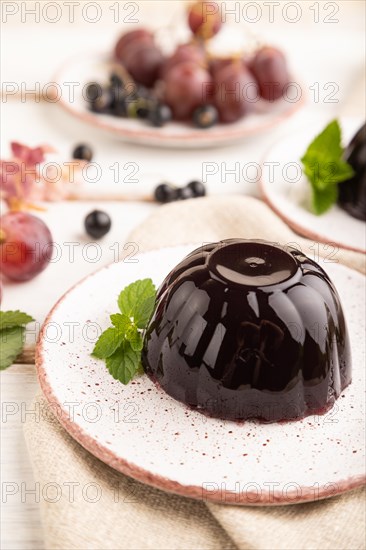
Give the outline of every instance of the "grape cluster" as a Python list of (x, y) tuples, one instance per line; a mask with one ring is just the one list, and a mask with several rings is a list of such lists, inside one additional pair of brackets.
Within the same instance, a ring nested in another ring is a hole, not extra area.
[(206, 129), (218, 123), (233, 123), (252, 111), (256, 102), (261, 98), (268, 101), (274, 101), (282, 97), (290, 81), (285, 56), (281, 51), (271, 46), (260, 47), (249, 59), (242, 52), (230, 58), (215, 58), (208, 54), (208, 41), (219, 32), (222, 26), (221, 14), (217, 3), (200, 0), (190, 7), (188, 14), (188, 24), (193, 36), (189, 43), (179, 45), (170, 57), (164, 56), (151, 31), (141, 28), (126, 33), (121, 36), (114, 48), (114, 58), (119, 68), (118, 74), (112, 74), (109, 85), (103, 87), (97, 83), (91, 83), (86, 91), (91, 110), (97, 113), (111, 114), (117, 116), (142, 118), (159, 127), (173, 119), (188, 122), (199, 128)]

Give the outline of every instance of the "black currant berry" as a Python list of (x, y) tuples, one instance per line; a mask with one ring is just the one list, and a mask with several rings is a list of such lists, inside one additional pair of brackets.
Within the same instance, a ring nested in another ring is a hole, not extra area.
[(167, 203), (172, 202), (178, 199), (179, 190), (168, 184), (164, 183), (157, 186), (154, 192), (154, 196), (156, 201), (162, 203)]
[(95, 82), (91, 82), (86, 86), (85, 93), (85, 97), (88, 102), (92, 103), (96, 101), (98, 97), (102, 96), (102, 86), (99, 84)]
[(113, 105), (115, 100), (115, 95), (113, 89), (109, 87), (105, 87), (107, 88), (103, 88), (101, 93), (95, 100), (91, 102), (90, 108), (92, 112), (103, 114), (109, 113), (113, 109)]
[(194, 111), (193, 116), (193, 124), (199, 128), (206, 129), (211, 127), (215, 125), (218, 121), (218, 111), (214, 106), (210, 105), (204, 105), (199, 107)]
[(178, 190), (178, 196), (177, 200), (185, 200), (193, 198), (195, 198), (195, 196), (192, 190), (192, 189), (187, 186), (188, 187), (183, 187)]
[(124, 88), (124, 83), (121, 77), (115, 73), (112, 73), (110, 76), (110, 83), (112, 87)]
[(93, 156), (93, 152), (90, 146), (89, 146), (85, 144), (78, 144), (80, 145), (76, 146), (73, 152), (73, 158), (75, 159), (84, 160), (89, 162), (92, 160)]
[(151, 124), (156, 127), (161, 127), (172, 119), (172, 112), (169, 106), (162, 104), (157, 104), (149, 113), (148, 118)]
[(97, 240), (101, 238), (107, 234), (110, 230), (112, 225), (111, 220), (109, 216), (106, 212), (96, 210), (88, 214), (84, 222), (85, 229), (88, 235)]
[(206, 189), (204, 185), (201, 181), (197, 180), (195, 180), (188, 183), (187, 188), (191, 189), (195, 197), (202, 197), (206, 195)]

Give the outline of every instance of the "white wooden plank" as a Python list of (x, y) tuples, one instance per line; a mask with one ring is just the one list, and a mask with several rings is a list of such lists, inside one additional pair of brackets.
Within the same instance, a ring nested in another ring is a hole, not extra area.
[[(39, 391), (39, 387), (34, 366), (28, 365), (16, 365), (0, 373), (1, 393), (1, 448), (0, 452), (1, 460), (1, 486), (2, 490), (1, 509), (1, 548), (5, 550), (41, 550), (43, 546), (43, 537), (40, 518), (39, 505), (33, 501), (31, 497), (26, 497), (26, 502), (22, 502), (20, 484), (25, 483), (27, 488), (34, 487), (34, 480), (31, 466), (23, 434), (23, 425), (20, 412), (22, 407), (29, 408), (33, 397)], [(18, 487), (19, 491), (14, 496), (6, 493)]]

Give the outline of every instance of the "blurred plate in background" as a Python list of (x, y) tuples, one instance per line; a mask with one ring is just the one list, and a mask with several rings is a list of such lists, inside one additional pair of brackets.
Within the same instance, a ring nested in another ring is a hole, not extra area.
[(228, 145), (236, 141), (264, 131), (281, 123), (300, 109), (305, 101), (304, 92), (296, 102), (280, 100), (272, 104), (261, 100), (257, 102), (258, 112), (244, 117), (238, 122), (231, 124), (219, 124), (207, 130), (197, 129), (186, 124), (175, 122), (170, 123), (162, 128), (152, 127), (140, 120), (114, 117), (115, 116), (96, 114), (90, 111), (83, 95), (87, 84), (94, 81), (101, 83), (108, 82), (111, 70), (108, 55), (86, 54), (74, 57), (63, 66), (54, 79), (61, 90), (60, 104), (74, 116), (89, 124), (130, 143), (149, 145), (162, 147), (181, 148), (214, 147), (220, 145)]

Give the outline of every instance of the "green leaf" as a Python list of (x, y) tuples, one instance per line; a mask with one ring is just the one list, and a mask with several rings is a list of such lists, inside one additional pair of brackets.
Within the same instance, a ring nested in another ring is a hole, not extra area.
[(325, 158), (321, 153), (317, 157), (312, 154), (305, 157), (306, 163), (304, 166), (304, 170), (305, 174), (313, 186), (320, 190), (324, 189), (331, 185), (335, 185), (340, 182), (351, 179), (355, 175), (353, 168), (346, 162), (341, 159), (331, 161)]
[(18, 310), (14, 311), (0, 311), (0, 330), (11, 327), (22, 326), (34, 321), (32, 317), (23, 312)]
[(118, 300), (118, 305), (121, 312), (129, 317), (134, 317), (136, 324), (138, 320), (140, 325), (140, 320), (136, 315), (136, 311), (143, 302), (156, 294), (156, 289), (151, 279), (145, 279), (143, 280), (139, 280), (127, 286), (120, 294)]
[(347, 163), (347, 162), (343, 160), (340, 160), (334, 163), (333, 169), (334, 171), (331, 177), (334, 183), (339, 183), (350, 179), (355, 176), (355, 172), (351, 165)]
[(104, 331), (95, 345), (92, 355), (105, 360), (107, 368), (113, 377), (126, 384), (138, 373), (143, 372), (141, 361), (141, 351), (143, 347), (143, 339), (142, 330), (145, 329), (153, 311), (156, 297), (156, 289), (151, 279), (137, 280), (125, 288), (118, 297), (118, 305), (121, 313), (112, 314), (110, 318), (113, 326)]
[(341, 143), (341, 129), (337, 120), (334, 120), (311, 142), (301, 160), (304, 168), (304, 172), (312, 187), (312, 203), (313, 209), (316, 214), (322, 214), (327, 210), (337, 201), (338, 195), (338, 183), (351, 179), (354, 175), (353, 168), (346, 162), (342, 159), (343, 151)]
[(110, 317), (112, 324), (121, 331), (126, 332), (126, 331), (130, 325), (131, 327), (131, 322), (130, 318), (126, 315), (118, 313), (116, 314), (112, 314)]
[(320, 151), (324, 153), (330, 158), (340, 158), (343, 152), (341, 141), (341, 128), (339, 124), (338, 120), (335, 119), (327, 125), (325, 129), (317, 136), (313, 140), (308, 147), (306, 154), (315, 152), (318, 155)]
[(138, 333), (136, 339), (132, 340), (130, 340), (130, 344), (133, 350), (136, 351), (141, 352), (143, 348), (143, 338), (141, 334), (142, 333)]
[(104, 331), (99, 338), (93, 350), (92, 355), (100, 359), (104, 359), (112, 355), (115, 351), (121, 344), (124, 339), (124, 332), (119, 331), (116, 327), (111, 327)]
[(124, 340), (111, 356), (106, 359), (106, 365), (111, 375), (125, 385), (128, 384), (139, 371), (140, 367), (140, 352), (134, 351), (128, 341)]
[(137, 325), (131, 324), (126, 331), (125, 338), (129, 341), (136, 339), (136, 335), (138, 334), (138, 330), (136, 326)]
[(338, 195), (338, 190), (336, 186), (330, 186), (324, 190), (320, 190), (314, 187), (313, 188), (312, 207), (315, 214), (320, 215), (326, 212), (336, 202)]
[(148, 297), (136, 307), (134, 318), (134, 320), (138, 328), (142, 329), (146, 328), (154, 309), (156, 298), (156, 292), (154, 288), (154, 294)]
[(131, 346), (134, 351), (141, 351), (143, 347), (143, 340), (142, 335), (138, 330), (135, 324), (130, 326), (126, 333), (126, 338), (130, 343)]
[(12, 365), (17, 356), (20, 354), (23, 348), (23, 336), (25, 331), (25, 327), (14, 326), (1, 330), (0, 339), (0, 370), (3, 370)]

